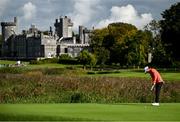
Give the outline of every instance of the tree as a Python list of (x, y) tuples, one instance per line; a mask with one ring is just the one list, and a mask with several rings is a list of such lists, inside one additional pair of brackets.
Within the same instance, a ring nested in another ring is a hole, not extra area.
[(120, 44), (123, 43), (124, 40), (128, 35), (129, 37), (133, 35), (137, 32), (137, 28), (133, 25), (125, 23), (124, 23), (118, 22), (120, 23), (113, 23), (108, 25), (109, 35), (113, 36), (116, 44)]
[(95, 58), (95, 54), (94, 56), (91, 52), (89, 55), (89, 64), (91, 68), (91, 71), (96, 64), (97, 62), (96, 56)]
[(127, 48), (125, 49), (126, 51), (125, 55), (125, 59), (127, 63), (127, 65), (134, 65), (138, 66), (143, 65), (146, 63), (147, 63), (147, 61), (148, 47), (150, 41), (152, 37), (150, 32), (148, 31), (144, 31), (138, 30), (140, 31), (137, 31), (135, 35), (131, 37), (129, 37), (125, 40), (125, 44)]
[(160, 22), (159, 21), (153, 20), (148, 24), (146, 25), (144, 29), (147, 31), (150, 31), (151, 32), (153, 37), (151, 41), (150, 42), (149, 48), (150, 48), (152, 54), (154, 52), (152, 52), (155, 48), (156, 50), (157, 44), (158, 46), (161, 42), (160, 29), (161, 31)]
[(161, 32), (161, 36), (162, 40), (165, 45), (166, 51), (167, 52), (171, 55), (172, 59), (177, 60), (175, 61), (180, 61), (180, 49), (178, 44), (179, 44), (180, 27), (180, 2), (177, 3), (173, 5), (168, 9), (163, 12), (162, 15), (163, 20), (160, 21), (160, 25), (162, 29)]
[(98, 63), (97, 61), (97, 63), (102, 67), (104, 67), (104, 65), (108, 62), (110, 55), (110, 51), (107, 49), (103, 47), (100, 47), (98, 50), (100, 51), (97, 51), (95, 55), (96, 55)]
[(104, 39), (104, 37), (106, 37), (109, 33), (108, 34), (108, 29), (106, 28), (102, 28), (104, 29), (98, 29), (93, 31), (90, 37), (91, 39), (91, 44), (90, 44), (92, 48), (92, 51), (95, 52), (96, 52), (96, 50), (100, 47), (102, 47)]
[(107, 28), (100, 29), (93, 32), (91, 40), (92, 40), (91, 46), (93, 50), (93, 52), (96, 56), (98, 61), (98, 64), (103, 65), (107, 63), (111, 64), (113, 63), (122, 65), (142, 65), (146, 63), (148, 48), (149, 43), (152, 38), (152, 34), (148, 31), (138, 31), (138, 29), (133, 25), (125, 23), (111, 23), (113, 24), (109, 24)]
[(93, 66), (95, 66), (97, 61), (96, 60), (95, 56), (87, 51), (88, 50), (83, 50), (80, 54), (78, 58), (79, 60), (83, 65), (84, 69), (86, 69), (86, 67), (88, 64), (89, 66), (90, 64), (91, 70)]
[(127, 38), (132, 36), (137, 32), (137, 28), (133, 25), (125, 23), (113, 23), (108, 25), (109, 37), (111, 37), (111, 42), (112, 42), (114, 43), (110, 45), (112, 45), (109, 51), (110, 51), (110, 62), (113, 63), (118, 63), (122, 65), (126, 65), (127, 63), (125, 59), (125, 55), (127, 50), (126, 49), (127, 47), (125, 43), (125, 39), (127, 39)]
[(105, 38), (109, 36), (109, 33), (107, 28), (102, 28), (104, 29), (100, 29), (94, 30), (91, 36), (91, 42), (90, 46), (91, 44), (93, 54), (96, 55), (97, 63), (101, 65), (104, 65), (107, 61), (109, 58), (109, 51), (110, 50), (106, 49), (110, 47), (109, 42), (112, 41), (107, 38)]
[(164, 45), (161, 40), (161, 36), (160, 29), (161, 31), (160, 22), (153, 20), (145, 27), (145, 30), (152, 32), (153, 36), (153, 38), (150, 42), (149, 49), (149, 53), (152, 53), (152, 62), (148, 62), (152, 64), (150, 65), (154, 65), (160, 67), (168, 67), (166, 66), (171, 65), (170, 61), (169, 56), (166, 52), (164, 46)]

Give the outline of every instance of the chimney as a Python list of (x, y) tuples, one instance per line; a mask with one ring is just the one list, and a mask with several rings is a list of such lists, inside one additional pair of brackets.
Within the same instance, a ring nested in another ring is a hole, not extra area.
[(17, 17), (14, 17), (14, 23), (18, 24), (17, 23)]

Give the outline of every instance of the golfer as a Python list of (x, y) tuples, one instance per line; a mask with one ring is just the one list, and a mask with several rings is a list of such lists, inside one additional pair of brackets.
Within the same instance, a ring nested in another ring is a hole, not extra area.
[(159, 101), (160, 91), (162, 86), (164, 82), (160, 74), (156, 69), (148, 67), (147, 65), (144, 69), (145, 71), (145, 73), (149, 73), (151, 75), (153, 86), (152, 84), (151, 91), (155, 88), (155, 102), (151, 104), (154, 106), (159, 106)]

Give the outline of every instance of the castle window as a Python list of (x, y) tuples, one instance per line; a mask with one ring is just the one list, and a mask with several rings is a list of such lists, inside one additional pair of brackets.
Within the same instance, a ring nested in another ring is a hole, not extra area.
[(68, 48), (63, 48), (65, 49), (65, 53), (68, 53)]

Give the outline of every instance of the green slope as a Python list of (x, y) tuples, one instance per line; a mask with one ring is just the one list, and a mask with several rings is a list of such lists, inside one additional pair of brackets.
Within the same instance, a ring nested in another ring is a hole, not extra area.
[(145, 103), (122, 104), (124, 103), (120, 104), (0, 104), (0, 120), (15, 120), (13, 121), (22, 120), (44, 120), (48, 121), (53, 120), (57, 120), (84, 121), (91, 121), (89, 120), (97, 121), (101, 120), (102, 121), (180, 121), (180, 103), (162, 103), (161, 106), (157, 107), (151, 106), (150, 103), (144, 104)]

